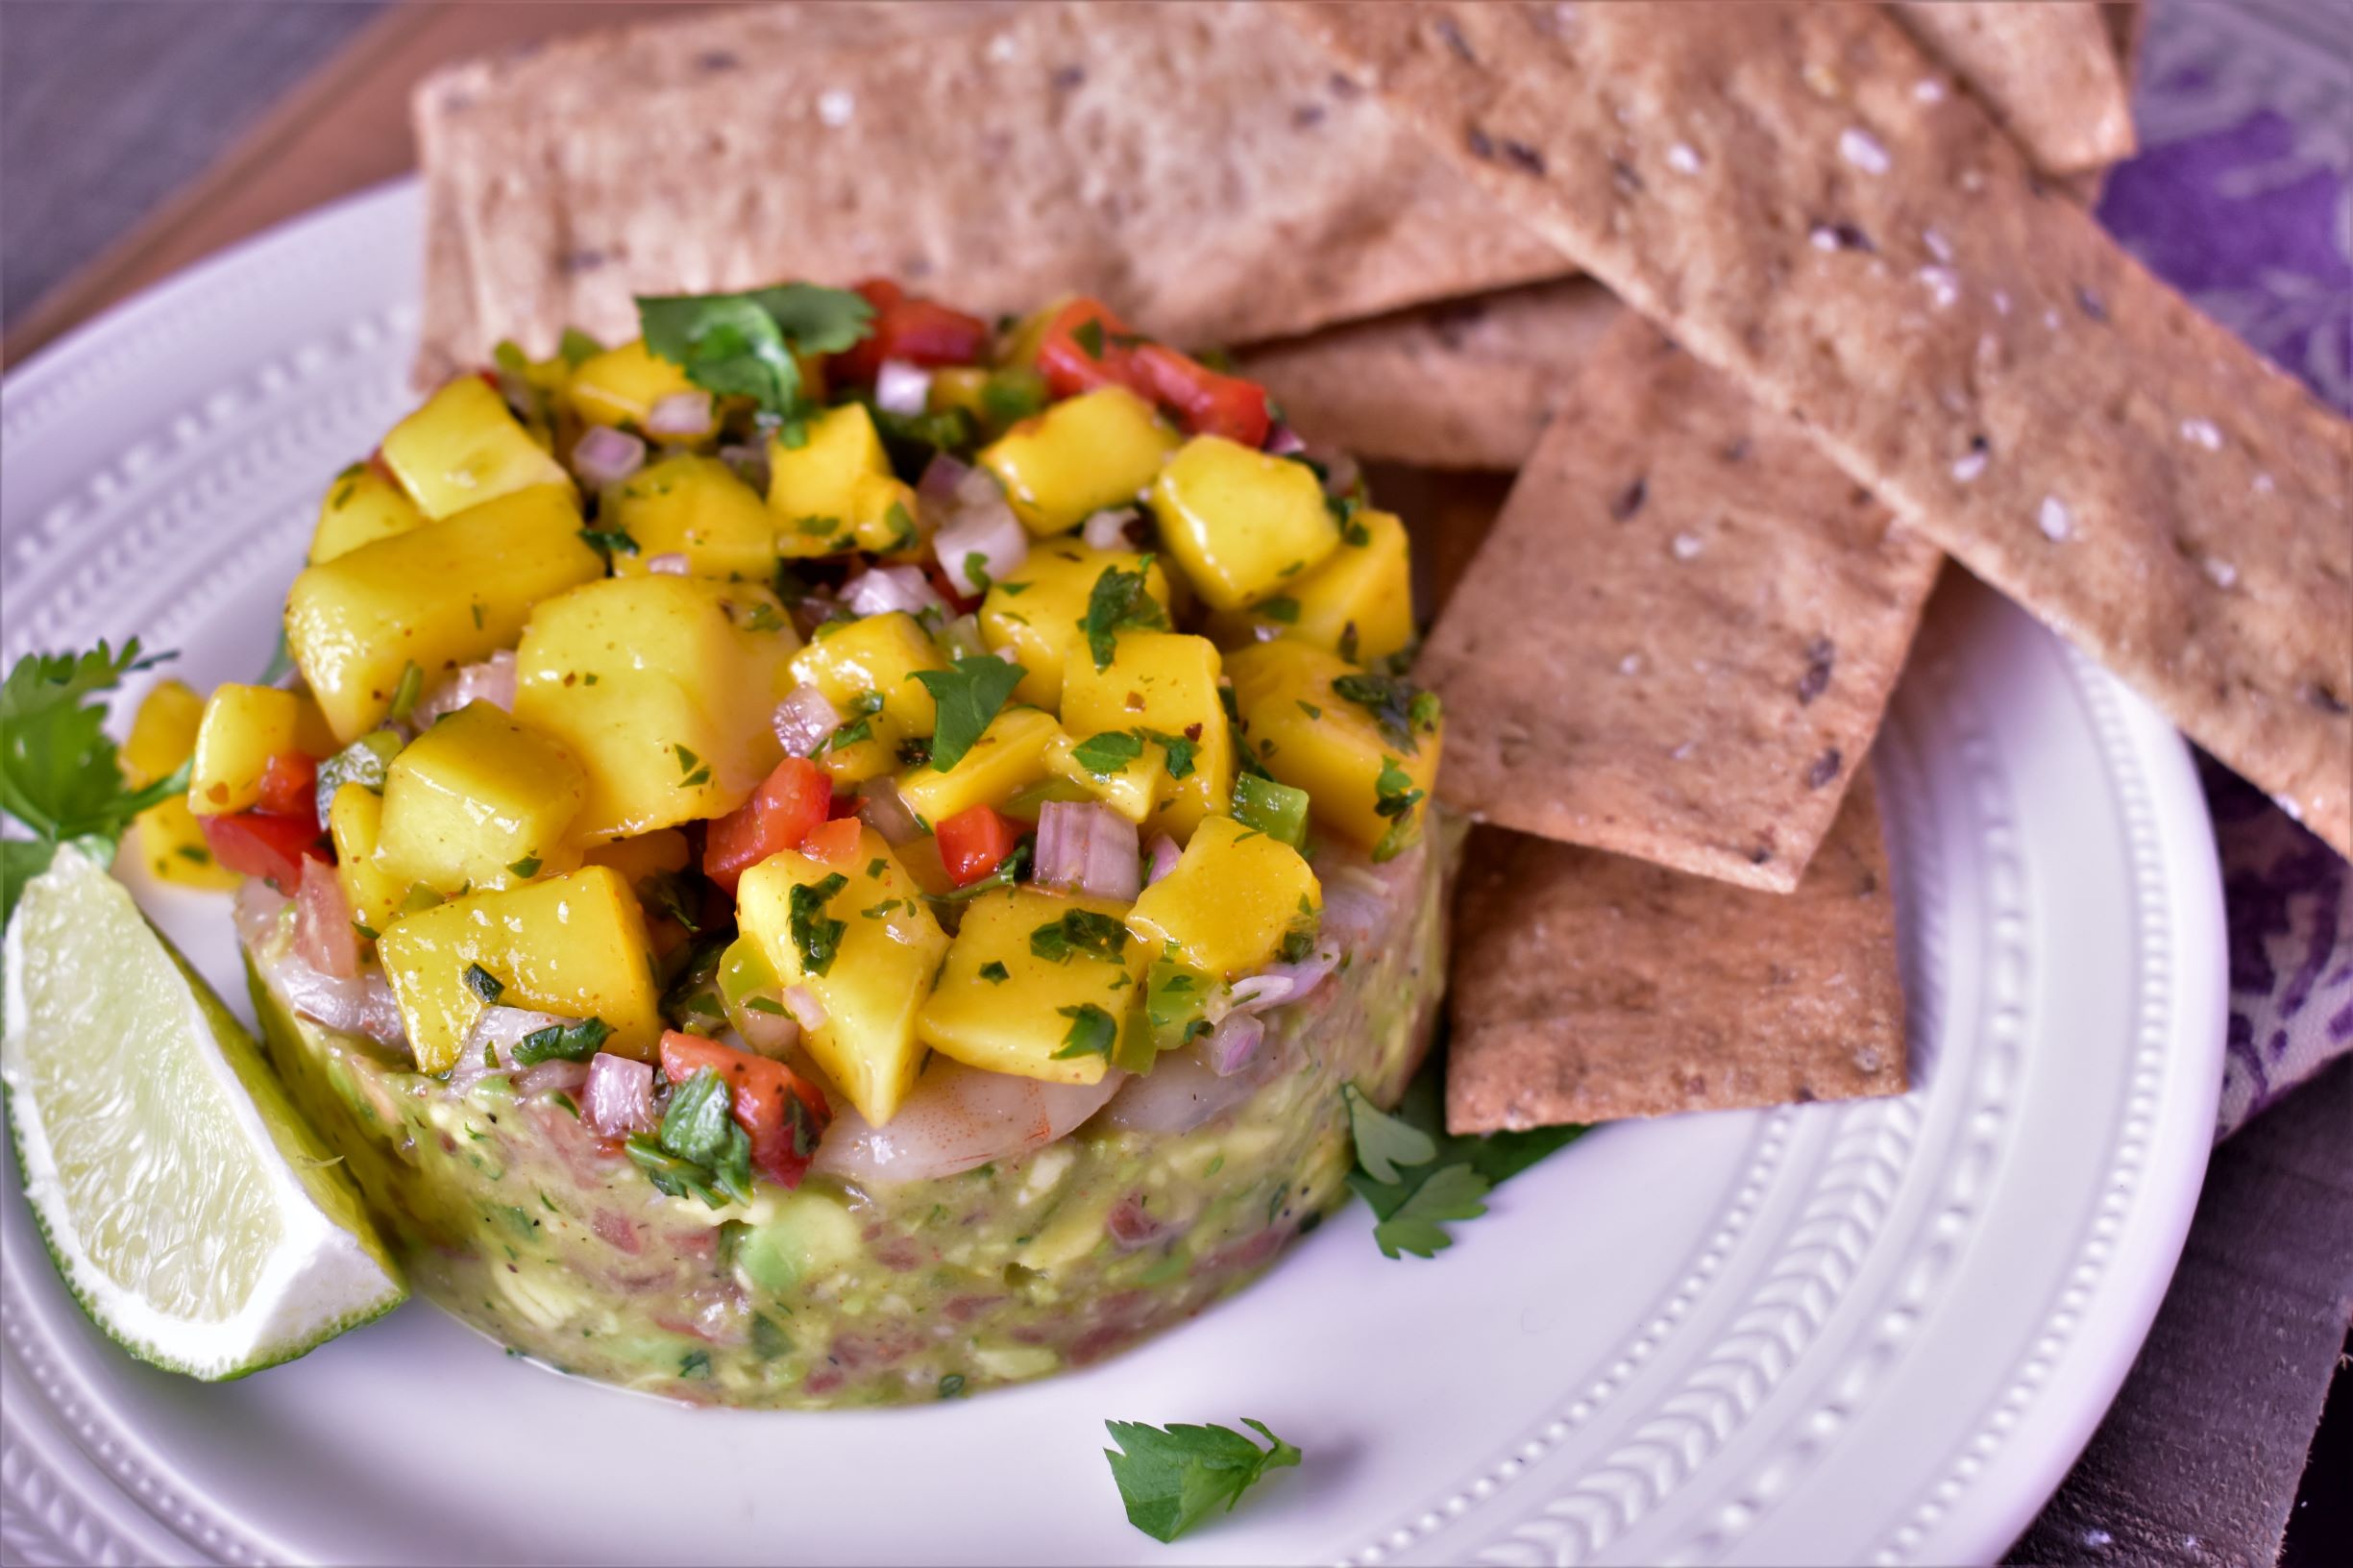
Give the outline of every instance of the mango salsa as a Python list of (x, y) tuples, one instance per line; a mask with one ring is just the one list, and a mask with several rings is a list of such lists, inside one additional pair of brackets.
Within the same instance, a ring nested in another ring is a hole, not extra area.
[[(159, 681), (143, 698), (117, 759), (127, 785), (135, 790), (170, 775), (192, 757), (205, 701), (190, 687), (175, 678)], [(216, 863), (185, 795), (172, 796), (137, 815), (124, 853), (135, 855), (157, 880), (187, 887), (216, 891), (235, 888), (241, 879)]]
[(1313, 931), (1322, 904), (1320, 883), (1298, 850), (1224, 816), (1203, 819), (1170, 874), (1145, 889), (1126, 916), (1126, 925), (1152, 957), (1166, 956), (1212, 976), (1231, 980), (1273, 963), (1286, 938), (1294, 931)]
[[(1181, 743), (1168, 757), (1169, 793), (1147, 821), (1148, 830), (1183, 839), (1208, 814), (1225, 809), (1234, 777), (1233, 743), (1219, 689), (1221, 656), (1206, 638), (1177, 633), (1129, 632), (1118, 634), (1111, 665), (1098, 672), (1083, 648), (1066, 668), (1062, 706), (1064, 728), (1074, 737), (1141, 729)], [(1190, 766), (1179, 770), (1179, 755)]]
[(305, 697), (279, 688), (228, 683), (216, 688), (205, 705), (192, 747), (189, 806), (198, 817), (251, 810), (259, 799), (261, 777), (271, 758), (290, 751), (319, 757), (336, 749), (316, 705)]
[(488, 1004), (467, 975), (477, 966), (500, 985), (499, 1003), (580, 1019), (598, 1017), (614, 1031), (602, 1049), (646, 1060), (654, 1060), (661, 1028), (659, 998), (643, 915), (634, 894), (611, 868), (588, 867), (564, 875), (507, 890), (479, 892), (403, 917), (381, 934), (378, 949), (421, 1071), (439, 1075), (453, 1067), (480, 1012)]
[(975, 1067), (1059, 1083), (1092, 1084), (1102, 1080), (1119, 1028), (1138, 1000), (1148, 959), (1144, 942), (1132, 940), (1117, 903), (1021, 887), (991, 893), (968, 904), (938, 983), (917, 1020), (919, 1038), (941, 1053)]
[(574, 482), (568, 471), (524, 429), (498, 391), (478, 376), (460, 376), (387, 433), (381, 447), (383, 460), (428, 519), (440, 521), (502, 497), (543, 485), (571, 493)]
[[(993, 651), (1009, 649), (1027, 672), (1015, 693), (1018, 699), (1050, 709), (1060, 702), (1065, 667), (1072, 656), (1087, 657), (1084, 625), (1092, 592), (1106, 569), (1133, 574), (1143, 567), (1144, 555), (1132, 551), (1096, 550), (1074, 540), (1056, 539), (1033, 549), (1021, 567), (990, 587), (978, 615), (983, 641)], [(1146, 569), (1144, 591), (1165, 613), (1173, 607), (1167, 574), (1156, 563)]]
[(1260, 764), (1278, 780), (1309, 792), (1316, 825), (1382, 858), (1410, 844), (1418, 834), (1437, 774), (1441, 742), (1434, 698), (1392, 677), (1372, 675), (1304, 643), (1286, 640), (1262, 644), (1236, 652), (1227, 660), (1247, 746)]
[(337, 475), (322, 502), (306, 559), (313, 565), (330, 560), (375, 540), (410, 530), (426, 522), (425, 515), (402, 489), (370, 464), (355, 463)]
[(572, 827), (572, 839), (586, 845), (723, 814), (743, 803), (783, 755), (771, 722), (774, 707), (791, 684), (788, 661), (798, 642), (773, 595), (765, 588), (662, 575), (599, 580), (545, 600), (534, 609), (519, 648), (515, 720), (563, 744), (586, 772), (586, 798)]
[(502, 497), (464, 512), (357, 548), (300, 573), (289, 593), (284, 621), (289, 650), (341, 744), (381, 724), (410, 666), (429, 679), (512, 645), (537, 602), (575, 585), (602, 576), (602, 562), (578, 534), (583, 523), (570, 487), (542, 486)]
[(797, 850), (784, 850), (745, 872), (738, 893), (738, 921), (785, 989), (803, 987), (824, 1011), (823, 1022), (802, 1032), (803, 1046), (869, 1123), (887, 1123), (912, 1088), (922, 1059), (914, 1022), (949, 943), (914, 882), (879, 833), (866, 827), (853, 853), (838, 864), (816, 860)]
[(648, 575), (665, 557), (683, 554), (689, 576), (767, 583), (773, 577), (777, 560), (772, 515), (756, 492), (718, 458), (683, 453), (652, 462), (610, 492), (608, 527), (625, 533), (637, 549), (613, 554), (615, 576)]
[(1142, 399), (1115, 385), (1083, 393), (1017, 424), (979, 453), (978, 462), (998, 478), (1017, 516), (1033, 534), (1049, 537), (1074, 528), (1096, 510), (1137, 502), (1177, 443), (1177, 437)]
[(792, 660), (793, 681), (815, 686), (846, 720), (819, 762), (841, 783), (849, 784), (871, 779), (899, 766), (896, 747), (906, 740), (930, 736), (936, 723), (936, 705), (925, 685), (912, 677), (919, 671), (947, 671), (950, 662), (911, 615), (895, 611), (851, 621), (827, 623)]
[(566, 835), (584, 801), (586, 783), (581, 766), (561, 743), (520, 724), (492, 703), (477, 701), (444, 717), (397, 755), (386, 772), (379, 853), (383, 870), (397, 880), (447, 894), (515, 885), (578, 866), (580, 852)]
[(642, 430), (652, 408), (669, 396), (700, 393), (681, 367), (651, 353), (640, 339), (590, 355), (574, 368), (564, 386), (572, 408), (584, 423), (616, 427), (630, 426)]
[(1219, 436), (1196, 436), (1160, 473), (1151, 497), (1165, 547), (1205, 601), (1216, 610), (1235, 611), (1272, 597), (1324, 560), (1340, 543), (1340, 531), (1327, 507), (1320, 480), (1306, 465), (1258, 452)]
[(1295, 580), (1288, 588), (1244, 611), (1227, 612), (1212, 618), (1211, 633), (1223, 649), (1278, 638), (1297, 639), (1359, 664), (1376, 665), (1408, 649), (1414, 637), (1409, 547), (1405, 527), (1395, 515), (1367, 508), (1356, 511), (1342, 529), (1342, 544), (1319, 565)]

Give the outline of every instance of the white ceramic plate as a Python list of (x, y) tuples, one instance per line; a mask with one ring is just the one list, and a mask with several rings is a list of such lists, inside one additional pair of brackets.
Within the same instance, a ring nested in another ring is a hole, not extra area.
[[(1360, 1205), (1338, 1215), (1243, 1296), (1101, 1368), (953, 1405), (882, 1412), (753, 1414), (682, 1409), (516, 1363), (426, 1304), (250, 1382), (208, 1387), (137, 1366), (102, 1340), (62, 1293), (6, 1171), (0, 1555), (13, 1560), (647, 1561), (1966, 1561), (1998, 1556), (2062, 1477), (2125, 1374), (2171, 1272), (2202, 1177), (2220, 1066), (2224, 941), (2211, 837), (2186, 752), (2165, 722), (2012, 607), (1960, 579), (1940, 595), (1877, 755), (1900, 883), (1916, 1091), (1899, 1100), (1706, 1115), (1604, 1130), (1512, 1184), (1438, 1261), (1384, 1261)], [(39, 357), (0, 393), (0, 653), (140, 632), (199, 684), (259, 672), (320, 492), (401, 413), (417, 301), (418, 199), (403, 184), (331, 208), (184, 275)], [(1193, 1539), (1164, 1549), (1127, 1528), (1101, 1456), (1104, 1418), (1232, 1421), (1260, 1416), (1309, 1456)], [(221, 901), (139, 890), (227, 994), (241, 995)]]

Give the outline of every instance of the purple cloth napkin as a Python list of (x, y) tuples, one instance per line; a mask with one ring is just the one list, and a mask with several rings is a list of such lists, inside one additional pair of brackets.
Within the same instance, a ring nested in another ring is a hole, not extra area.
[[(2114, 171), (2097, 212), (2102, 223), (2145, 263), (2342, 412), (2353, 406), (2353, 148), (2345, 105), (2353, 99), (2353, 73), (2325, 30), (2350, 13), (2342, 4), (2230, 8), (2173, 2), (2153, 18), (2134, 102), (2142, 154)], [(2221, 862), (2230, 943), (2228, 1048), (2216, 1137), (2221, 1139), (2338, 1056), (2353, 1052), (2353, 869), (2245, 782), (2201, 758)]]

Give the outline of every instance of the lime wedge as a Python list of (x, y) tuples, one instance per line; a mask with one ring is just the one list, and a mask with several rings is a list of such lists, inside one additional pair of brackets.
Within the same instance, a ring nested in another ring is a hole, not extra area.
[(302, 1121), (247, 1032), (143, 917), (125, 889), (71, 845), (28, 887), (5, 935), (5, 1037), (0, 1037), (0, 1073), (26, 1193), (62, 1279), (94, 1321), (135, 1356), (208, 1381), (233, 1378), (293, 1358), (401, 1303), (406, 1292), (347, 1174)]

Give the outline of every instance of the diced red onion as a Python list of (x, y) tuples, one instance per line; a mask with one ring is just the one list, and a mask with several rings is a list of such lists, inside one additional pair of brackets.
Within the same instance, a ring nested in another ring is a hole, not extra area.
[(642, 438), (609, 427), (593, 426), (581, 437), (573, 450), (573, 467), (578, 478), (593, 489), (626, 480), (643, 465), (647, 450)]
[[(985, 588), (968, 572), (968, 563), (976, 555), (989, 582), (1002, 579), (1021, 567), (1029, 551), (1029, 535), (997, 490), (995, 480), (983, 470), (973, 470), (957, 488), (956, 507), (933, 537), (933, 547), (944, 574), (960, 594), (976, 598)], [(976, 502), (965, 500), (977, 478), (987, 489), (986, 499)]]
[(864, 616), (900, 611), (918, 617), (927, 610), (945, 611), (946, 607), (920, 569), (910, 565), (870, 569), (847, 585), (844, 600), (857, 615)]
[(920, 477), (917, 487), (919, 502), (925, 506), (937, 510), (947, 510), (954, 501), (967, 475), (971, 472), (970, 466), (943, 451), (933, 456)]
[(266, 977), (295, 1012), (328, 1028), (364, 1036), (388, 1045), (404, 1043), (406, 1037), (395, 998), (381, 970), (371, 966), (350, 979), (336, 979), (313, 968), (290, 951), (266, 968)]
[(1128, 528), (1138, 520), (1134, 508), (1121, 507), (1096, 511), (1088, 517), (1082, 527), (1082, 540), (1089, 548), (1103, 551), (1126, 551), (1133, 547)]
[[(1311, 993), (1336, 969), (1341, 952), (1336, 940), (1328, 938), (1314, 946), (1309, 957), (1295, 964), (1276, 964), (1233, 987), (1233, 1006), (1238, 1010), (1260, 1011), (1266, 1007), (1300, 1000)], [(1247, 1003), (1243, 997), (1244, 986), (1281, 981), (1284, 988), (1281, 995), (1272, 995), (1262, 989)]]
[(712, 395), (706, 390), (693, 390), (669, 395), (657, 401), (648, 411), (644, 427), (650, 434), (693, 437), (708, 434), (714, 426)]
[(1198, 1046), (1204, 1065), (1218, 1077), (1232, 1077), (1249, 1066), (1263, 1042), (1265, 1028), (1263, 1021), (1253, 1013), (1236, 1011), (1229, 1014)]
[(895, 846), (925, 836), (925, 831), (890, 777), (886, 775), (870, 781), (860, 789), (859, 816), (888, 843)]
[(589, 1061), (581, 1105), (584, 1121), (601, 1138), (622, 1138), (638, 1133), (651, 1133), (657, 1125), (653, 1100), (652, 1065), (607, 1052), (600, 1052)]
[(1294, 980), (1286, 974), (1259, 973), (1233, 983), (1227, 1001), (1229, 1012), (1255, 1013), (1289, 1000), (1297, 989)]
[(1305, 453), (1308, 444), (1287, 424), (1276, 424), (1270, 429), (1262, 449), (1268, 453), (1280, 456)]
[(1141, 892), (1137, 826), (1110, 807), (1096, 802), (1047, 801), (1041, 806), (1034, 860), (1034, 878), (1042, 885), (1130, 903)]
[(517, 1074), (512, 1081), (516, 1093), (525, 1097), (545, 1091), (558, 1090), (576, 1094), (586, 1083), (591, 1070), (588, 1064), (554, 1058), (533, 1065)]
[(645, 565), (649, 573), (661, 575), (689, 576), (691, 568), (688, 556), (682, 552), (666, 552), (646, 558)]
[(772, 721), (775, 734), (789, 754), (805, 757), (814, 755), (842, 724), (843, 717), (815, 684), (803, 683), (796, 687), (776, 707)]
[(1182, 856), (1182, 850), (1169, 836), (1163, 834), (1155, 837), (1149, 847), (1150, 865), (1145, 880), (1146, 886), (1155, 883), (1172, 872)]
[(481, 662), (461, 667), (435, 684), (415, 706), (409, 721), (420, 733), (440, 718), (477, 700), (489, 702), (502, 710), (512, 710), (517, 687), (517, 659), (513, 651), (502, 650)]
[(789, 1015), (768, 1013), (752, 1008), (745, 1008), (738, 1020), (741, 1036), (747, 1047), (756, 1054), (772, 1059), (783, 1059), (799, 1044), (800, 1033), (798, 1025)]
[(907, 361), (886, 359), (880, 365), (876, 382), (875, 404), (888, 412), (910, 416), (922, 414), (926, 409), (932, 376), (930, 371)]
[(306, 964), (335, 980), (351, 980), (359, 971), (360, 943), (350, 905), (333, 867), (320, 858), (305, 857), (296, 900), (295, 951)]
[(757, 444), (723, 446), (718, 453), (719, 458), (748, 485), (764, 495), (769, 487), (770, 466), (765, 447)]
[(781, 999), (788, 1012), (802, 1031), (812, 1033), (823, 1027), (828, 1017), (827, 1011), (814, 992), (804, 986), (796, 985), (785, 990)]

